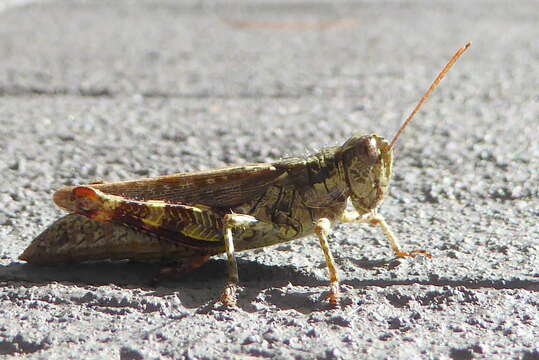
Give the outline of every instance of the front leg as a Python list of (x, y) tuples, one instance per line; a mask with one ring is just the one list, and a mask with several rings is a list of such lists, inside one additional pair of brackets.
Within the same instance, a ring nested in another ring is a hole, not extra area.
[(430, 253), (424, 250), (416, 250), (409, 252), (402, 251), (397, 239), (382, 215), (374, 211), (361, 215), (356, 211), (345, 211), (341, 218), (341, 223), (365, 223), (374, 226), (379, 225), (390, 242), (391, 248), (397, 257), (414, 257), (418, 254), (431, 258), (432, 256)]
[(326, 218), (320, 218), (315, 224), (315, 232), (319, 239), (325, 257), (330, 279), (330, 288), (329, 301), (332, 306), (337, 306), (339, 303), (340, 293), (339, 284), (339, 280), (337, 271), (335, 263), (329, 247), (329, 244), (327, 239), (331, 229), (331, 225), (330, 221)]

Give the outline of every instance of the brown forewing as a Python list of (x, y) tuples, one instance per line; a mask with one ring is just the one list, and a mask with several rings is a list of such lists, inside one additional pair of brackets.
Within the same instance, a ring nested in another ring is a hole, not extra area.
[[(211, 207), (224, 209), (234, 207), (249, 201), (263, 194), (268, 185), (278, 181), (281, 176), (286, 176), (286, 170), (276, 168), (271, 164), (262, 163), (222, 168), (205, 171), (186, 173), (122, 182), (95, 184), (89, 185), (93, 188), (108, 194), (117, 195), (130, 199), (143, 201), (152, 200), (161, 200), (171, 203), (195, 205), (205, 205)], [(62, 194), (69, 194), (74, 187), (67, 187), (55, 193), (55, 198), (62, 198)]]

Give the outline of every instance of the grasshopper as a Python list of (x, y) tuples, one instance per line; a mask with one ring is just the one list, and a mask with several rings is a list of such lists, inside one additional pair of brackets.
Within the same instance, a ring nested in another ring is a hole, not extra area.
[[(325, 257), (330, 279), (329, 303), (337, 306), (340, 296), (338, 273), (328, 242), (332, 224), (337, 222), (367, 224), (380, 227), (397, 257), (431, 256), (426, 250), (402, 251), (396, 237), (378, 210), (388, 190), (392, 173), (394, 147), (403, 131), (459, 57), (470, 47), (469, 43), (459, 49), (439, 74), (390, 142), (377, 135), (354, 135), (341, 146), (330, 147), (306, 158), (286, 158), (275, 162), (233, 166), (219, 169), (114, 183), (97, 183), (60, 189), (53, 196), (54, 203), (71, 214), (61, 219), (34, 240), (19, 258), (30, 263), (44, 263), (112, 259), (155, 259), (168, 258), (185, 260), (179, 268), (163, 270), (161, 277), (182, 275), (203, 265), (211, 256), (225, 253), (228, 261), (228, 280), (220, 299), (225, 306), (235, 306), (239, 279), (235, 252), (273, 245), (315, 234), (318, 238)], [(354, 207), (353, 211), (346, 210), (349, 199)]]

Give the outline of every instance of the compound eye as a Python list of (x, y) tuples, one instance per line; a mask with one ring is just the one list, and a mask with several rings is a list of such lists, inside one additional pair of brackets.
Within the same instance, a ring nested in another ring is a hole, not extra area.
[(380, 152), (377, 146), (376, 138), (370, 137), (365, 137), (360, 140), (356, 148), (356, 151), (359, 157), (366, 163), (370, 165), (374, 164), (378, 162), (380, 157)]

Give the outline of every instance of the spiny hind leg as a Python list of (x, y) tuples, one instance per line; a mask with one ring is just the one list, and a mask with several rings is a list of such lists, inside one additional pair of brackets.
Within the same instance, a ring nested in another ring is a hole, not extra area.
[(247, 229), (261, 222), (252, 216), (241, 214), (227, 214), (224, 218), (224, 237), (225, 249), (227, 257), (228, 267), (228, 280), (226, 285), (220, 298), (220, 301), (226, 306), (235, 306), (237, 299), (237, 291), (239, 283), (239, 278), (234, 244), (233, 233), (233, 229)]
[(170, 280), (175, 280), (181, 278), (185, 275), (199, 268), (207, 262), (211, 255), (198, 255), (187, 259), (177, 266), (172, 266), (166, 267), (162, 269), (154, 276), (152, 280), (152, 284), (155, 285), (163, 281)]
[(432, 256), (430, 253), (424, 250), (415, 250), (410, 252), (406, 252), (401, 249), (399, 242), (382, 215), (376, 212), (372, 212), (361, 215), (356, 211), (345, 211), (341, 218), (341, 223), (364, 223), (373, 226), (380, 226), (390, 243), (391, 248), (397, 257), (414, 257), (417, 255), (422, 255), (431, 258)]
[(328, 236), (331, 229), (331, 225), (330, 221), (326, 218), (320, 218), (315, 224), (315, 232), (319, 239), (325, 258), (329, 274), (330, 282), (330, 288), (329, 301), (331, 305), (336, 306), (339, 304), (340, 294), (338, 273), (336, 267), (335, 262), (330, 250), (328, 240)]

